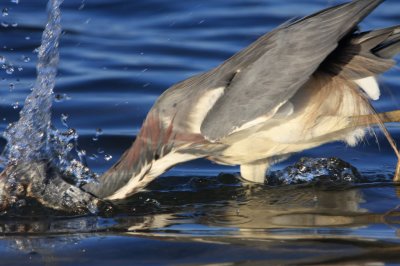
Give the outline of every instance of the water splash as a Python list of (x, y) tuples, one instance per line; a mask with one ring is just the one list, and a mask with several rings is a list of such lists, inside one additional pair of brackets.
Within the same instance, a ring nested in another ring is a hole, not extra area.
[(60, 6), (63, 0), (50, 0), (48, 6), (49, 18), (42, 36), (42, 43), (38, 50), (37, 77), (35, 85), (30, 95), (26, 98), (24, 106), (20, 113), (20, 120), (10, 125), (4, 135), (7, 141), (7, 145), (5, 150), (6, 156), (10, 162), (18, 161), (23, 162), (38, 161), (47, 159), (51, 149), (49, 143), (49, 139), (51, 124), (51, 112), (53, 93), (59, 60), (59, 53), (58, 49), (61, 33), (61, 17)]
[[(79, 188), (83, 184), (90, 182), (97, 176), (85, 165), (85, 152), (78, 149), (78, 135), (76, 130), (68, 127), (66, 116), (62, 117), (63, 123), (66, 128), (65, 132), (60, 131), (51, 124), (51, 111), (53, 99), (58, 99), (54, 95), (54, 90), (59, 60), (59, 53), (58, 49), (62, 31), (60, 6), (63, 0), (48, 0), (48, 21), (42, 36), (42, 44), (38, 49), (37, 78), (31, 93), (26, 99), (20, 114), (20, 118), (17, 122), (10, 124), (4, 134), (7, 144), (0, 159), (0, 164), (6, 166), (5, 170), (0, 173), (0, 210), (3, 215), (9, 212), (28, 213), (35, 209), (36, 205), (44, 206), (52, 209), (75, 213), (96, 213), (99, 205), (99, 200)], [(7, 58), (0, 58), (3, 65), (7, 65)], [(15, 103), (14, 107), (19, 108), (19, 103)]]
[(338, 158), (301, 158), (298, 162), (281, 170), (270, 173), (268, 180), (268, 185), (289, 185), (320, 182), (327, 184), (359, 183), (365, 181), (355, 167), (348, 163)]
[[(45, 161), (51, 161), (53, 165), (70, 177), (71, 181), (79, 185), (83, 183), (90, 182), (95, 176), (83, 162), (85, 161), (84, 155), (77, 147), (77, 143), (78, 135), (75, 130), (68, 127), (66, 131), (62, 132), (53, 127), (51, 121), (51, 112), (52, 104), (54, 97), (54, 90), (59, 60), (59, 51), (58, 49), (62, 33), (61, 20), (61, 13), (60, 6), (64, 0), (49, 0), (47, 8), (48, 10), (48, 20), (43, 33), (41, 46), (37, 49), (38, 53), (37, 74), (36, 82), (31, 93), (26, 99), (23, 107), (20, 113), (20, 118), (17, 122), (10, 124), (4, 134), (7, 144), (3, 154), (9, 164), (16, 164)], [(74, 159), (72, 155), (73, 151), (77, 153), (79, 161)]]

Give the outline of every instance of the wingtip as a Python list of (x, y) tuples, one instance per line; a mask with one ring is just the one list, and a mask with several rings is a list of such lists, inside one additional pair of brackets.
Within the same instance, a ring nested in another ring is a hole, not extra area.
[(357, 25), (381, 4), (386, 0), (355, 0), (349, 3), (339, 6), (336, 12), (340, 10), (347, 13), (346, 17), (347, 23), (346, 27), (344, 27), (341, 35), (339, 36), (342, 38), (357, 27)]
[(367, 8), (371, 10), (373, 10), (374, 9), (385, 1), (386, 0), (355, 0), (351, 2), (348, 4), (356, 3), (354, 4), (359, 4), (366, 7), (363, 8)]

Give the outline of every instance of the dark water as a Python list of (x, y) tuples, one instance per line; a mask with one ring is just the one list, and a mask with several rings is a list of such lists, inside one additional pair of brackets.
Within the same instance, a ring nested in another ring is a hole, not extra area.
[[(350, 148), (341, 143), (334, 143), (297, 155), (273, 169), (279, 169), (292, 164), (302, 157), (340, 157), (358, 168), (364, 180), (356, 184), (337, 185), (316, 183), (306, 185), (270, 186), (244, 186), (234, 175), (239, 169), (216, 165), (200, 160), (174, 168), (150, 186), (148, 190), (121, 204), (121, 210), (114, 217), (62, 217), (50, 212), (46, 216), (24, 217), (3, 216), (0, 220), (0, 264), (7, 265), (39, 264), (50, 265), (108, 265), (112, 263), (123, 265), (158, 264), (238, 264), (261, 265), (322, 263), (357, 264), (371, 262), (400, 263), (399, 186), (390, 182), (396, 162), (395, 155), (377, 129), (377, 139), (370, 137), (356, 148)], [(290, 18), (302, 16), (339, 2), (326, 0), (221, 0), (209, 1), (191, 0), (183, 1), (141, 0), (65, 0), (62, 10), (64, 34), (61, 41), (59, 74), (57, 80), (53, 119), (58, 128), (63, 128), (62, 114), (67, 115), (67, 125), (78, 130), (80, 147), (86, 151), (90, 167), (101, 173), (113, 164), (134, 139), (146, 114), (158, 96), (171, 85), (185, 78), (215, 66), (268, 31)], [(18, 5), (10, 0), (1, 0), (0, 55), (6, 57), (14, 68), (0, 69), (0, 131), (3, 132), (9, 123), (18, 119), (18, 113), (35, 80), (36, 49), (39, 45), (46, 17), (46, 0), (20, 0)], [(398, 66), (381, 77), (383, 97), (373, 105), (380, 111), (398, 109), (400, 96), (400, 75)], [(400, 24), (400, 1), (388, 0), (362, 24), (364, 29)], [(394, 124), (388, 126), (395, 139), (400, 139), (400, 129)]]

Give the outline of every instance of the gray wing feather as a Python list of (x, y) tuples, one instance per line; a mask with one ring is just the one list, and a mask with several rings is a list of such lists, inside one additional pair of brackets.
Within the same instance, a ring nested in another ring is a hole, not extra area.
[(360, 0), (325, 10), (288, 25), (287, 24), (262, 37), (249, 47), (222, 64), (216, 71), (223, 73), (239, 71), (231, 81), (225, 91), (224, 95), (220, 98), (209, 112), (201, 125), (201, 132), (206, 138), (216, 141), (230, 134), (237, 128), (261, 116), (266, 115), (293, 96), (309, 79), (323, 61), (337, 46), (339, 41), (346, 35), (354, 30), (359, 22), (383, 1), (379, 0)]

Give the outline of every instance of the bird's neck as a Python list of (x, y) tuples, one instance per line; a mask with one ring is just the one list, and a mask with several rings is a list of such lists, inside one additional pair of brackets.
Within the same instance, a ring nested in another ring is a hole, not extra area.
[(150, 112), (143, 125), (142, 128), (131, 147), (127, 150), (124, 153), (115, 165), (114, 165), (101, 176), (98, 179), (97, 183), (87, 184), (82, 188), (100, 198), (107, 198), (118, 192), (129, 184), (129, 193), (133, 193), (141, 188), (151, 181), (150, 178), (144, 179), (151, 167), (154, 161), (160, 158), (171, 151), (173, 146), (171, 142), (173, 141), (172, 130), (172, 122), (170, 127), (165, 128), (158, 117), (154, 112)]
[(197, 134), (185, 133), (180, 133), (173, 130), (173, 120), (166, 124), (168, 125), (163, 124), (156, 112), (150, 112), (142, 127), (142, 128), (131, 148), (124, 153), (116, 164), (100, 177), (97, 184), (87, 184), (82, 188), (100, 198), (104, 198), (112, 200), (123, 199), (135, 193), (146, 186), (150, 182), (173, 166), (180, 163), (205, 156), (200, 152), (196, 152), (197, 146), (204, 144), (204, 138)]

